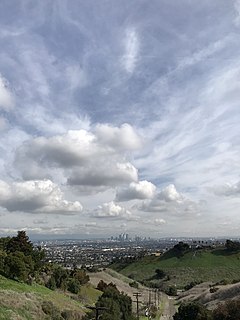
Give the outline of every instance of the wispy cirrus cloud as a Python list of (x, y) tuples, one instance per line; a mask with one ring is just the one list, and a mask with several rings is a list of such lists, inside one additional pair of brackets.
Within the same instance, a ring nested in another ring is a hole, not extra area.
[(121, 58), (121, 62), (125, 70), (129, 73), (133, 73), (137, 63), (140, 48), (140, 44), (139, 37), (135, 29), (133, 28), (127, 28), (123, 42), (125, 51), (122, 57)]

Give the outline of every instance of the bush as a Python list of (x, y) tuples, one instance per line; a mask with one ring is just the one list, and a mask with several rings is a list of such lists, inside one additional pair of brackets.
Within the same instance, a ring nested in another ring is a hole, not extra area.
[(193, 281), (191, 282), (184, 287), (184, 290), (187, 290), (185, 291), (189, 290), (195, 286), (201, 283), (201, 281)]
[(76, 294), (79, 292), (81, 286), (80, 285), (79, 281), (78, 281), (75, 279), (70, 279), (68, 283), (68, 287), (67, 287), (70, 292)]
[(52, 320), (63, 320), (64, 318), (62, 317), (60, 312), (58, 308), (50, 301), (43, 301), (42, 305), (42, 309), (45, 314), (51, 317)]
[(136, 288), (140, 287), (139, 286), (139, 285), (136, 281), (132, 281), (134, 282), (129, 283), (129, 286)]
[(212, 319), (211, 312), (206, 309), (203, 305), (193, 302), (185, 304), (181, 304), (178, 310), (178, 311), (173, 317), (174, 320), (208, 320)]
[(177, 288), (175, 286), (172, 286), (168, 287), (165, 291), (165, 293), (171, 296), (176, 296), (177, 294)]
[(209, 293), (214, 293), (218, 291), (220, 289), (217, 287), (211, 287), (209, 291), (211, 292)]
[(165, 278), (166, 274), (163, 270), (159, 269), (156, 269), (155, 272), (156, 276), (155, 274), (155, 278), (160, 279), (161, 279)]
[(61, 315), (64, 320), (81, 320), (82, 318), (82, 316), (75, 311), (69, 310), (65, 310), (61, 312)]
[(55, 290), (56, 289), (56, 285), (55, 278), (52, 276), (51, 276), (48, 281), (46, 285), (46, 287), (52, 290)]

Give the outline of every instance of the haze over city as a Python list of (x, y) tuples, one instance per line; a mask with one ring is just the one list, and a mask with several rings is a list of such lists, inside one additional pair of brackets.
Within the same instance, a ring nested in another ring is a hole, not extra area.
[(156, 238), (178, 236), (186, 237), (239, 236), (240, 224), (239, 212), (240, 198), (240, 58), (240, 0), (171, 1), (167, 0), (75, 1), (53, 0), (39, 1), (17, 0), (2, 0), (0, 5), (0, 232), (2, 236), (15, 234), (18, 230), (26, 230), (30, 237), (83, 238), (106, 237), (122, 233)]

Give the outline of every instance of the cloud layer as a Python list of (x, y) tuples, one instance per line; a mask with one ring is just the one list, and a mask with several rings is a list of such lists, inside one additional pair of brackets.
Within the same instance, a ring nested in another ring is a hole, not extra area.
[[(240, 230), (239, 209), (240, 115), (239, 11), (239, 0), (190, 1), (186, 0), (172, 2), (164, 0), (141, 1), (129, 0), (116, 1), (113, 6), (111, 1), (94, 1), (74, 0), (29, 2), (24, 0), (12, 0), (10, 7), (5, 0), (0, 2), (0, 177), (1, 184), (0, 203), (1, 229), (3, 233), (24, 228), (33, 234), (73, 234), (81, 236), (105, 236), (120, 232), (155, 236), (238, 235)], [(190, 11), (192, 19), (185, 19)]]

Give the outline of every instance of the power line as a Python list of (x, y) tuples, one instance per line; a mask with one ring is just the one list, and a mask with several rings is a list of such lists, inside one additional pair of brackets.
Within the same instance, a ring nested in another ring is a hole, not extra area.
[(139, 319), (139, 298), (142, 294), (139, 292), (133, 293), (133, 296), (136, 297), (136, 301), (135, 301), (137, 304), (137, 319)]

